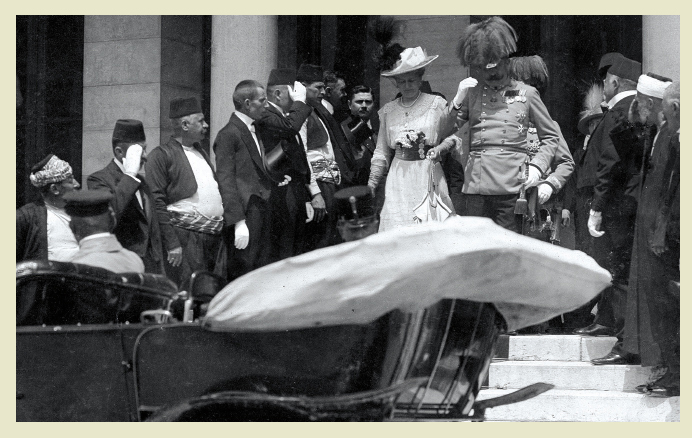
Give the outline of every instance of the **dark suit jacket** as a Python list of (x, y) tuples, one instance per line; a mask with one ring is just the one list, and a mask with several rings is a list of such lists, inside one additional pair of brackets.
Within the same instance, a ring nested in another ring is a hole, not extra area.
[(309, 183), (310, 174), (309, 165), (299, 133), (302, 126), (312, 112), (312, 108), (306, 104), (299, 102), (294, 102), (290, 108), (288, 116), (284, 116), (282, 112), (272, 105), (268, 106), (264, 116), (259, 122), (261, 126), (261, 139), (264, 145), (265, 152), (269, 152), (276, 147), (280, 147), (282, 141), (289, 143), (288, 147), (294, 148), (295, 153), (289, 155), (290, 165), (292, 172), (289, 173), (295, 183), (304, 184)]
[(41, 201), (27, 204), (16, 210), (16, 262), (27, 260), (47, 260), (48, 256), (47, 229), (47, 211), (45, 205)]
[(589, 139), (586, 152), (581, 156), (577, 178), (577, 190), (586, 187), (594, 187), (594, 201), (592, 208), (596, 211), (602, 211), (602, 207), (607, 199), (611, 184), (611, 180), (608, 175), (612, 167), (617, 161), (617, 155), (609, 134), (620, 119), (627, 118), (629, 107), (635, 96), (628, 96), (620, 101), (600, 119), (599, 123)]
[[(90, 175), (87, 180), (87, 186), (89, 190), (100, 189), (108, 189), (114, 196), (111, 204), (116, 216), (117, 224), (113, 232), (123, 247), (134, 252), (141, 258), (145, 258), (148, 248), (151, 248), (152, 259), (156, 262), (163, 261), (160, 229), (154, 206), (154, 198), (142, 175), (137, 176), (141, 183), (123, 173), (115, 162), (111, 161), (105, 168)], [(144, 210), (139, 204), (136, 194), (140, 190), (144, 203)]]
[(311, 106), (317, 115), (322, 121), (326, 127), (329, 135), (334, 152), (335, 160), (339, 167), (343, 186), (349, 186), (353, 184), (355, 164), (355, 159), (350, 144), (345, 137), (341, 129), (340, 125), (318, 99), (307, 99), (306, 103)]
[[(165, 247), (168, 251), (182, 246), (173, 227), (170, 223), (170, 217), (166, 207), (182, 199), (189, 198), (197, 192), (198, 186), (191, 166), (180, 143), (171, 137), (168, 142), (152, 150), (148, 155), (146, 165), (146, 181), (152, 193), (159, 224)], [(218, 179), (207, 153), (195, 143), (197, 149), (210, 166), (215, 179)]]
[[(225, 127), (218, 133), (213, 146), (216, 157), (217, 176), (224, 209), (224, 217), (225, 225), (229, 227), (246, 218), (246, 210), (250, 196), (257, 196), (265, 201), (269, 200), (273, 184), (265, 169), (262, 157), (247, 126), (234, 113)], [(258, 140), (262, 138), (261, 129), (256, 126), (256, 133)]]

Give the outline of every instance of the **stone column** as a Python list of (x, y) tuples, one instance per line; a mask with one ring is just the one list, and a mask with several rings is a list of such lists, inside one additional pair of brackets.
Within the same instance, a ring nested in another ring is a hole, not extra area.
[(672, 78), (674, 80), (680, 80), (680, 15), (644, 15), (642, 22), (643, 54), (643, 73), (651, 72)]
[(83, 109), (83, 183), (89, 174), (105, 166), (112, 157), (112, 131), (117, 119), (137, 119), (143, 122), (149, 151), (157, 146), (171, 134), (168, 112), (170, 100), (175, 97), (201, 97), (203, 89), (203, 16), (85, 16), (84, 82)]
[(218, 131), (225, 126), (234, 110), (232, 97), (235, 86), (241, 81), (247, 79), (254, 79), (265, 85), (271, 70), (277, 66), (278, 31), (277, 16), (216, 16), (212, 17), (211, 89), (210, 141), (212, 145)]

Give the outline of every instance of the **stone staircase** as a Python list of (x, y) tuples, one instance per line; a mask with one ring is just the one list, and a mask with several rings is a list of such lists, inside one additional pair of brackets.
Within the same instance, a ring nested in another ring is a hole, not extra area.
[(680, 422), (680, 397), (666, 398), (648, 397), (635, 391), (635, 387), (650, 380), (654, 370), (649, 367), (626, 365), (592, 366), (589, 360), (607, 355), (615, 341), (613, 337), (582, 337), (574, 335), (519, 335), (500, 337), (496, 357), (491, 365), (486, 388), (482, 389), (478, 399), (491, 398), (509, 393), (533, 383), (540, 382), (554, 384), (555, 388), (532, 399), (518, 403), (486, 410), (486, 421), (532, 421), (537, 422), (560, 421), (603, 422), (627, 421), (646, 422)]

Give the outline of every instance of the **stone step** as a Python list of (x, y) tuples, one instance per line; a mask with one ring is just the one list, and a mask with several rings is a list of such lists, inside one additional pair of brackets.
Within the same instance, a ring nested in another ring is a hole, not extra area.
[(575, 389), (610, 391), (633, 391), (637, 385), (645, 384), (653, 374), (653, 367), (643, 367), (636, 365), (607, 365), (595, 366), (587, 362), (565, 361), (500, 361), (496, 359), (491, 363), (487, 385), (491, 388), (521, 388), (537, 382), (543, 382), (555, 385), (556, 389)]
[(588, 361), (592, 359), (602, 357), (609, 353), (616, 341), (616, 337), (586, 337), (575, 335), (515, 335), (500, 340), (496, 357), (517, 361), (538, 361), (542, 360), (551, 361)]
[[(586, 422), (680, 422), (680, 397), (656, 398), (633, 392), (621, 392), (590, 390), (567, 390), (553, 389), (534, 398), (518, 403), (486, 409), (486, 421), (527, 421), (542, 422), (563, 421)], [(496, 397), (511, 393), (514, 389), (507, 390), (497, 389), (482, 389), (478, 396), (478, 400)]]

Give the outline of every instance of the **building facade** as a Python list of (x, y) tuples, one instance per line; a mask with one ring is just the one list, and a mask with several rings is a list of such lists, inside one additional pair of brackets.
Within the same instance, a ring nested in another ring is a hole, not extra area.
[[(391, 80), (380, 78), (376, 61), (378, 46), (369, 31), (375, 16), (17, 16), (17, 133), (17, 207), (38, 197), (28, 181), (29, 168), (51, 151), (72, 164), (77, 179), (84, 182), (89, 174), (103, 167), (112, 156), (110, 139), (116, 119), (129, 118), (143, 120), (149, 150), (170, 137), (168, 108), (171, 98), (195, 96), (200, 99), (210, 125), (211, 142), (233, 113), (232, 92), (237, 83), (245, 78), (265, 82), (272, 67), (295, 67), (306, 61), (343, 73), (349, 86), (364, 83), (375, 89), (377, 103), (386, 103), (397, 94)], [(643, 69), (679, 79), (680, 41), (679, 16), (505, 16), (519, 35), (517, 55), (542, 55), (552, 75), (543, 98), (553, 118), (558, 121), (570, 146), (575, 144), (577, 119), (584, 93), (594, 80), (600, 55), (614, 50), (643, 63)], [(426, 69), (426, 77), (433, 90), (452, 98), (458, 82), (469, 74), (454, 55), (458, 38), (469, 23), (480, 21), (487, 16), (395, 16), (396, 41), (406, 47), (420, 46), (440, 58)]]

